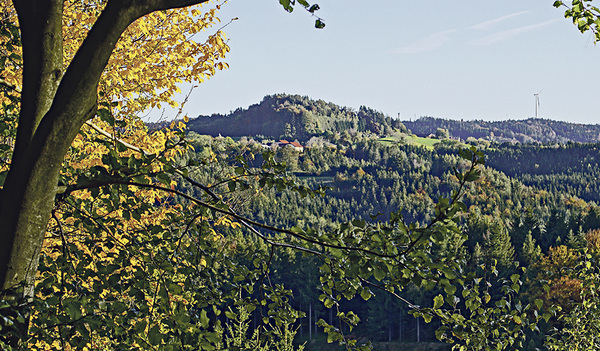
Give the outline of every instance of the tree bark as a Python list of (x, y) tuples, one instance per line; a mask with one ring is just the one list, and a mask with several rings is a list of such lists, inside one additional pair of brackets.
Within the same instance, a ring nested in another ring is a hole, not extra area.
[[(3, 244), (0, 250), (0, 276), (4, 289), (12, 287), (23, 281), (27, 281), (31, 285), (35, 276), (34, 272), (37, 268), (37, 259), (41, 245), (35, 245), (36, 238), (31, 235), (32, 229), (36, 227), (43, 239), (44, 218), (33, 218), (29, 215), (23, 216), (30, 230), (22, 230), (24, 223), (16, 227), (15, 218), (19, 212), (30, 212), (29, 206), (23, 206), (21, 198), (30, 196), (19, 183), (26, 183), (23, 172), (18, 170), (24, 168), (28, 159), (27, 150), (30, 146), (36, 129), (43, 117), (50, 108), (61, 78), (63, 65), (62, 30), (62, 0), (43, 0), (41, 1), (14, 1), (20, 24), (23, 54), (23, 85), (21, 98), (22, 104), (11, 167), (0, 198), (0, 239)], [(41, 202), (48, 202), (47, 196), (42, 190), (34, 206), (39, 206)], [(12, 269), (15, 259), (19, 260), (23, 269), (16, 271)], [(49, 213), (45, 221), (49, 219)]]

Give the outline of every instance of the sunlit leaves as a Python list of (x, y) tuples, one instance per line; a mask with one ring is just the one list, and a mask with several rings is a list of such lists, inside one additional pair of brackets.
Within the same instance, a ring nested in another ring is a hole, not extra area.
[[(179, 85), (183, 82), (200, 82), (214, 75), (216, 71), (228, 68), (223, 59), (229, 48), (225, 34), (220, 30), (212, 29), (220, 21), (216, 14), (220, 4), (213, 8), (197, 6), (165, 11), (154, 12), (138, 20), (128, 28), (117, 44), (102, 77), (99, 90), (101, 101), (116, 103), (115, 107), (120, 112), (119, 119), (138, 114), (144, 110), (164, 104), (176, 106), (175, 95), (180, 92)], [(65, 67), (69, 64), (95, 21), (104, 7), (105, 2), (66, 0), (63, 14), (64, 58)], [(5, 58), (18, 58), (20, 48), (11, 31), (5, 33), (2, 26), (0, 38), (3, 49), (14, 50), (6, 55), (0, 55)], [(17, 64), (0, 65), (1, 78), (16, 86), (20, 85), (21, 66)], [(17, 20), (12, 5), (8, 0), (2, 0), (2, 23), (13, 23)]]
[[(189, 8), (151, 14), (133, 24), (117, 45), (100, 84), (98, 118), (84, 127), (73, 143), (64, 163), (60, 183), (62, 189), (44, 245), (29, 343), (32, 348), (61, 347), (143, 348), (164, 343), (168, 334), (204, 341), (213, 332), (193, 327), (184, 337), (176, 326), (194, 326), (194, 316), (190, 320), (189, 305), (198, 303), (197, 290), (183, 289), (185, 279), (195, 279), (185, 285), (197, 289), (207, 266), (208, 255), (196, 255), (184, 260), (179, 251), (198, 246), (189, 239), (191, 224), (180, 206), (166, 206), (172, 201), (165, 192), (145, 187), (160, 182), (168, 189), (173, 186), (174, 162), (186, 152), (186, 144), (180, 142), (184, 129), (179, 121), (169, 130), (149, 132), (144, 124), (132, 116), (161, 103), (175, 104), (172, 98), (180, 82), (203, 79), (228, 66), (221, 60), (228, 49), (223, 32), (210, 33), (210, 27), (217, 21), (215, 8), (204, 11)], [(103, 7), (102, 2), (67, 2), (64, 8), (64, 60), (68, 64)], [(4, 40), (13, 31), (2, 32), (2, 48), (15, 51), (4, 56), (2, 68), (3, 86), (18, 92), (21, 68), (15, 63), (19, 52), (18, 41)], [(213, 228), (205, 231), (208, 247), (223, 253), (222, 244)], [(13, 6), (7, 3), (3, 7), (2, 28), (9, 28), (14, 18), (9, 16)], [(9, 111), (5, 100), (3, 122), (17, 114), (18, 107), (15, 102)], [(209, 31), (203, 43), (196, 43), (198, 32)], [(14, 122), (2, 130), (14, 131)], [(218, 255), (212, 255), (210, 262), (214, 264)], [(205, 220), (217, 219), (206, 213)], [(136, 183), (143, 187), (131, 186), (126, 183)]]
[(0, 4), (3, 8), (3, 12), (0, 16), (0, 161), (0, 187), (3, 186), (9, 168), (13, 145), (16, 135), (16, 129), (20, 98), (20, 67), (22, 64), (20, 45), (20, 34), (17, 26), (15, 22), (16, 16), (14, 10), (2, 0)]
[[(598, 322), (598, 313), (600, 313), (600, 308), (598, 295), (599, 291), (600, 269), (597, 259), (597, 255), (584, 251), (581, 255), (572, 273), (578, 284), (577, 283), (580, 292), (579, 301), (574, 301), (567, 311), (563, 311), (558, 318), (560, 325), (552, 330), (552, 332), (547, 338), (545, 346), (552, 350), (563, 350), (569, 348), (580, 350), (594, 350), (600, 348), (600, 325)], [(536, 305), (543, 303), (536, 301)]]
[(565, 18), (571, 18), (574, 24), (576, 25), (580, 32), (584, 33), (590, 30), (594, 35), (594, 39), (597, 43), (600, 39), (600, 9), (596, 6), (593, 5), (593, 0), (573, 0), (569, 3), (565, 1), (555, 1), (553, 4), (554, 7), (567, 7), (564, 14)]

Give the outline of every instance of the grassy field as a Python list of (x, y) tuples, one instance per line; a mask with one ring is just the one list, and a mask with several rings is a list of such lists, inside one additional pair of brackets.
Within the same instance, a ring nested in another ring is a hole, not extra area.
[(439, 143), (440, 141), (439, 139), (435, 139), (412, 136), (415, 143), (422, 145), (428, 148), (433, 149), (435, 144)]
[(377, 140), (383, 144), (392, 144), (398, 141), (398, 139), (393, 137), (385, 137)]
[[(408, 136), (408, 142), (414, 144), (423, 146), (429, 149), (433, 149), (435, 144), (441, 141), (439, 139), (431, 138), (418, 137), (414, 135)], [(396, 137), (386, 137), (378, 140), (380, 142), (384, 144), (392, 144), (398, 142), (400, 139)]]

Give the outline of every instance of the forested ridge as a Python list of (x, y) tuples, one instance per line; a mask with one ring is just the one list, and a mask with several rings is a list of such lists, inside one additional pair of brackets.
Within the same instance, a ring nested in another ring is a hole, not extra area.
[(600, 202), (600, 185), (598, 181), (600, 174), (600, 168), (598, 164), (600, 157), (600, 143), (577, 143), (569, 142), (565, 144), (552, 144), (548, 145), (534, 144), (502, 144), (488, 150), (487, 154), (489, 165), (502, 172), (518, 179), (525, 184), (553, 193), (560, 192), (577, 196), (587, 201)]
[(425, 137), (436, 133), (440, 129), (445, 130), (451, 138), (466, 140), (468, 137), (496, 142), (543, 143), (562, 143), (573, 142), (592, 143), (600, 141), (600, 125), (589, 125), (538, 118), (518, 120), (492, 121), (476, 120), (472, 121), (447, 119), (431, 117), (422, 117), (415, 120), (398, 120), (366, 106), (361, 106), (357, 109), (337, 105), (333, 103), (300, 95), (275, 94), (265, 96), (262, 101), (247, 108), (239, 108), (227, 114), (214, 114), (210, 116), (199, 116), (190, 120), (188, 127), (195, 132), (216, 136), (221, 133), (230, 137), (253, 136), (263, 136), (273, 138), (283, 137), (302, 140), (307, 140), (312, 136), (326, 135), (347, 130), (370, 132), (380, 135), (390, 135), (394, 130), (402, 132), (409, 130), (416, 135)]
[[(600, 232), (600, 209), (597, 205), (598, 197), (599, 144), (586, 143), (546, 144), (495, 143), (485, 139), (468, 138), (486, 153), (487, 163), (480, 180), (470, 186), (463, 201), (471, 210), (459, 221), (468, 238), (449, 237), (437, 248), (442, 252), (455, 251), (466, 257), (472, 270), (479, 271), (479, 266), (497, 262), (501, 277), (507, 278), (523, 268), (527, 269), (524, 294), (532, 299), (543, 295), (535, 281), (542, 279), (557, 279), (543, 300), (557, 302), (564, 293), (577, 301), (577, 288), (549, 275), (548, 271), (562, 272), (567, 268), (561, 258), (589, 245)], [(394, 142), (371, 130), (360, 131), (356, 129), (335, 131), (307, 140), (302, 151), (286, 146), (279, 147), (270, 143), (266, 136), (229, 138), (225, 129), (217, 132), (218, 137), (188, 133), (196, 151), (195, 158), (218, 154), (233, 161), (234, 155), (253, 155), (255, 166), (260, 164), (265, 145), (269, 145), (276, 159), (285, 163), (296, 179), (310, 187), (326, 186), (326, 197), (304, 197), (296, 191), (270, 189), (250, 195), (244, 200), (243, 213), (251, 218), (283, 227), (297, 226), (333, 230), (341, 224), (354, 218), (373, 219), (389, 219), (391, 214), (399, 210), (408, 222), (427, 223), (434, 215), (433, 207), (439, 196), (447, 196), (458, 185), (452, 167), (465, 167), (457, 154), (458, 148), (466, 145), (451, 139), (434, 139), (434, 147), (416, 144), (405, 137), (410, 131), (402, 132), (392, 128)], [(374, 341), (412, 341), (435, 340), (435, 325), (420, 324), (408, 314), (405, 303), (374, 292), (375, 298), (365, 302), (354, 300), (344, 306), (367, 320), (354, 332), (357, 337), (368, 337)], [(315, 292), (307, 291), (305, 279), (317, 279), (317, 273), (303, 272), (299, 281), (297, 270), (316, 269), (316, 263), (307, 261), (299, 255), (277, 261), (274, 278), (293, 290), (295, 306), (306, 312), (309, 305), (316, 317), (329, 319), (329, 312), (312, 305), (317, 299)], [(402, 292), (406, 298), (426, 305), (437, 292), (413, 287)], [(557, 322), (542, 325), (543, 334), (532, 334), (528, 348), (539, 347), (543, 337)], [(568, 309), (568, 300), (560, 302)]]
[(274, 138), (283, 137), (302, 140), (307, 140), (312, 136), (351, 130), (381, 134), (390, 134), (393, 128), (403, 130), (404, 128), (400, 122), (368, 107), (362, 106), (357, 110), (321, 100), (313, 100), (306, 96), (281, 94), (264, 96), (262, 101), (245, 109), (239, 108), (226, 115), (220, 114), (214, 114), (210, 116), (200, 116), (190, 119), (188, 126), (190, 130), (203, 134), (216, 136), (220, 134), (236, 137), (256, 135)]
[(439, 128), (447, 130), (451, 136), (465, 140), (470, 137), (479, 138), (498, 142), (543, 143), (590, 142), (600, 142), (600, 125), (581, 124), (540, 118), (531, 118), (520, 120), (488, 121), (480, 120), (471, 121), (446, 119), (430, 117), (422, 117), (412, 121), (401, 121), (404, 125), (414, 133), (421, 136), (425, 136), (435, 132)]

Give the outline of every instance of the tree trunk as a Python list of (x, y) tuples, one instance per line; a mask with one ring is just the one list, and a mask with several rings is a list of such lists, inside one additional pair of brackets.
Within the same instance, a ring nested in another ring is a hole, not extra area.
[[(42, 241), (53, 201), (57, 175), (41, 170), (42, 174), (33, 175), (32, 168), (35, 155), (30, 155), (36, 129), (43, 117), (49, 110), (62, 76), (63, 63), (62, 32), (62, 0), (45, 0), (34, 3), (30, 1), (13, 1), (19, 18), (22, 39), (23, 57), (23, 85), (21, 98), (22, 104), (11, 166), (0, 199), (0, 239), (3, 243), (0, 253), (0, 277), (3, 289), (7, 289), (23, 283), (28, 287), (26, 295), (32, 296), (32, 288), (41, 247), (38, 243)], [(52, 186), (48, 187), (48, 182), (53, 182)]]

